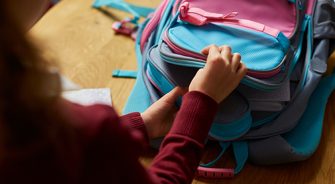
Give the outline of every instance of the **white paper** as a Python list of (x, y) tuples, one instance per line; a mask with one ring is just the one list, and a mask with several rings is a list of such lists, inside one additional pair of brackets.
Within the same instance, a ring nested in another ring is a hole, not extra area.
[(112, 106), (112, 103), (111, 92), (109, 88), (103, 88), (87, 89), (83, 89), (77, 84), (72, 81), (66, 77), (60, 74), (61, 78), (61, 82), (63, 91), (62, 94), (63, 98), (64, 98), (74, 103), (85, 105), (101, 104), (108, 105)]
[(60, 75), (61, 82), (63, 91), (78, 90), (82, 88), (77, 84), (72, 81), (66, 77), (62, 75)]
[(68, 100), (72, 102), (77, 103), (82, 105), (86, 105), (101, 104), (112, 106), (112, 102), (110, 89), (108, 88), (100, 88), (96, 89), (84, 89), (68, 91), (64, 91), (62, 94), (63, 97)]

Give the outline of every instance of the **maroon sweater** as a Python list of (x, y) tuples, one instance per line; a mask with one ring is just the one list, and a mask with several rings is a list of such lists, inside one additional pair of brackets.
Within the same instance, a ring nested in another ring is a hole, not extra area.
[(2, 172), (6, 174), (7, 181), (3, 181), (0, 177), (0, 183), (72, 183), (105, 183), (114, 184), (125, 183), (130, 184), (169, 183), (173, 184), (184, 183), (191, 183), (203, 152), (204, 143), (217, 110), (217, 103), (209, 97), (199, 92), (190, 92), (184, 95), (182, 105), (174, 121), (172, 128), (162, 142), (158, 155), (154, 159), (150, 167), (145, 169), (138, 160), (148, 143), (148, 137), (141, 117), (139, 113), (131, 113), (120, 118), (111, 107), (102, 105), (95, 105), (86, 107), (68, 103), (73, 127), (79, 132), (81, 142), (78, 146), (81, 151), (76, 158), (79, 167), (71, 168), (66, 168), (67, 173), (73, 173), (73, 175), (64, 175), (58, 165), (57, 161), (53, 160), (50, 153), (45, 153), (33, 152), (37, 156), (33, 156), (19, 162), (14, 166)]

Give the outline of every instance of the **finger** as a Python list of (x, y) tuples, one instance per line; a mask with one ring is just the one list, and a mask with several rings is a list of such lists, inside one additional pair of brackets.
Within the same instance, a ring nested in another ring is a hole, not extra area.
[(214, 44), (210, 45), (202, 49), (201, 53), (205, 55), (208, 55), (209, 53), (209, 51), (211, 47), (215, 47), (217, 45), (212, 45)]
[(207, 57), (207, 62), (206, 67), (209, 63), (210, 66), (212, 61), (213, 63), (214, 61), (216, 62), (221, 61), (223, 60), (220, 53), (219, 47), (218, 47), (214, 45), (215, 46), (211, 46), (209, 50), (208, 59)]
[(183, 96), (184, 95), (189, 91), (188, 87), (180, 87), (181, 91), (181, 95)]
[(241, 62), (240, 61), (240, 66), (238, 68), (237, 73), (241, 79), (245, 76), (247, 72), (247, 68), (245, 64)]
[(160, 100), (165, 101), (165, 102), (173, 104), (174, 103), (177, 101), (178, 97), (183, 95), (184, 94), (185, 94), (184, 90), (180, 87), (175, 87), (175, 88), (170, 91), (170, 92), (163, 96)]
[(241, 56), (239, 53), (234, 53), (232, 57), (232, 69), (235, 73), (237, 71), (240, 66)]
[(229, 46), (225, 45), (220, 47), (221, 52), (221, 56), (226, 62), (230, 63), (232, 59), (231, 48)]

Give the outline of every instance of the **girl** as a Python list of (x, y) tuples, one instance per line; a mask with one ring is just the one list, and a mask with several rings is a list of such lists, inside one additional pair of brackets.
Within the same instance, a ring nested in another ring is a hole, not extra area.
[[(209, 46), (203, 50), (203, 54), (208, 55), (206, 66), (198, 71), (191, 83), (187, 92), (183, 97), (183, 102), (177, 114), (174, 105), (177, 98), (184, 93), (180, 88), (176, 88), (159, 100), (143, 113), (133, 113), (119, 117), (111, 107), (102, 105), (95, 105), (86, 107), (70, 103), (60, 97), (61, 88), (58, 75), (51, 72), (52, 64), (39, 56), (38, 52), (25, 35), (25, 31), (36, 19), (48, 3), (47, 0), (1, 0), (0, 5), (0, 155), (0, 183), (114, 183), (191, 183), (200, 160), (207, 135), (219, 103), (226, 98), (237, 85), (246, 73), (246, 66), (241, 63), (239, 54), (231, 54), (231, 49), (227, 46)], [(138, 159), (149, 139), (165, 136), (159, 152), (148, 169), (143, 168)]]

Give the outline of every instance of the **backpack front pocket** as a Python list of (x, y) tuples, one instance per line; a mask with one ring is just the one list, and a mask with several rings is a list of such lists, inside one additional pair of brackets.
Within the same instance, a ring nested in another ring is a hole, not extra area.
[(281, 71), (281, 66), (283, 65), (284, 59), (289, 49), (289, 40), (280, 32), (275, 36), (253, 29), (249, 29), (234, 25), (229, 25), (222, 23), (209, 23), (204, 25), (198, 26), (183, 22), (176, 17), (175, 16), (175, 21), (165, 33), (164, 40), (168, 45), (172, 51), (178, 54), (203, 60), (203, 67), (205, 63), (206, 56), (201, 54), (201, 50), (207, 46), (212, 44), (219, 45), (227, 45), (231, 46), (232, 50), (241, 54), (243, 62), (245, 63), (248, 69), (248, 75), (259, 78), (267, 78), (275, 75)]

